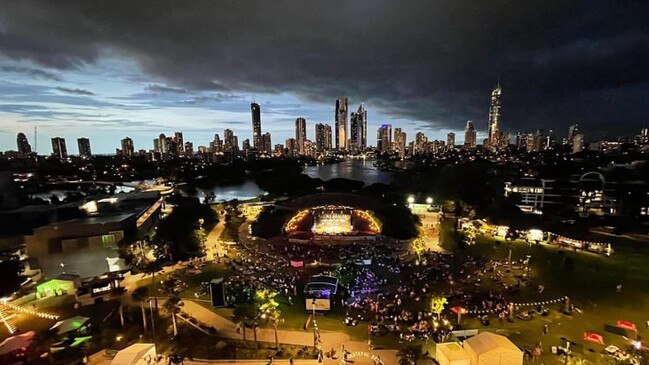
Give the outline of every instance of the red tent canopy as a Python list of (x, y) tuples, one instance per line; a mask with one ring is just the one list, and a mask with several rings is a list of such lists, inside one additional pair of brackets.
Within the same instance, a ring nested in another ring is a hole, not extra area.
[(616, 326), (621, 328), (636, 332), (637, 332), (637, 328), (635, 324), (629, 321), (619, 320), (618, 320), (616, 324)]
[(604, 345), (604, 340), (602, 336), (598, 334), (589, 332), (584, 332), (584, 337), (583, 335), (584, 340), (591, 342), (597, 343), (601, 345)]
[(451, 311), (457, 314), (466, 314), (467, 312), (468, 311), (464, 308), (459, 306), (455, 306), (451, 308)]

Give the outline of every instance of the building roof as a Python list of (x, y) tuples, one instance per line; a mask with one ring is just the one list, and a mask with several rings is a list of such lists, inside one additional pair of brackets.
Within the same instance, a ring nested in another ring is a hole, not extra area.
[(155, 351), (155, 345), (151, 343), (136, 343), (118, 352), (111, 362), (111, 365), (133, 365), (137, 364), (152, 349)]
[(451, 361), (459, 360), (463, 360), (470, 359), (470, 356), (465, 349), (461, 347), (458, 343), (454, 342), (447, 343), (438, 343), (436, 346), (436, 352), (443, 354), (444, 357)]
[(507, 337), (490, 332), (483, 332), (466, 340), (465, 341), (465, 347), (468, 344), (478, 356), (494, 350), (507, 350), (511, 351), (522, 352), (519, 348), (510, 341)]

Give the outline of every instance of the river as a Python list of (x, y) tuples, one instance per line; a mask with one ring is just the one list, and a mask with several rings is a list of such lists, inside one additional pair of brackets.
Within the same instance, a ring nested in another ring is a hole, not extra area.
[[(303, 172), (312, 178), (319, 178), (326, 181), (335, 178), (341, 178), (362, 181), (369, 185), (380, 182), (387, 184), (391, 182), (391, 178), (390, 173), (378, 170), (373, 165), (374, 160), (348, 159), (338, 163), (312, 166), (307, 166)], [(243, 183), (220, 186), (216, 186), (210, 189), (203, 189), (197, 188), (195, 196), (202, 200), (206, 192), (210, 191), (214, 193), (216, 197), (216, 201), (226, 201), (235, 199), (240, 200), (247, 200), (252, 199), (265, 193), (253, 180), (247, 180)], [(184, 190), (182, 194), (188, 194)]]

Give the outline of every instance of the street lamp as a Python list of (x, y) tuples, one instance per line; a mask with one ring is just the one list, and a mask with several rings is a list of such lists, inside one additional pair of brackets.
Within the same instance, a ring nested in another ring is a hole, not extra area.
[(413, 204), (415, 201), (414, 195), (413, 197), (412, 195), (407, 198), (407, 202), (410, 204)]
[(428, 197), (426, 200), (427, 204), (429, 204), (429, 205), (433, 203), (433, 201), (432, 197)]

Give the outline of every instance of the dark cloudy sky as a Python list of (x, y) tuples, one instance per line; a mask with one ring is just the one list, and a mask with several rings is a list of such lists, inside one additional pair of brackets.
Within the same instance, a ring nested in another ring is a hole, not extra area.
[(554, 128), (563, 137), (569, 123), (583, 124), (587, 139), (636, 134), (649, 120), (649, 1), (453, 0), (392, 1), (374, 0), (271, 1), (267, 0), (153, 1), (64, 1), (0, 0), (0, 149), (15, 149), (15, 133), (39, 127), (39, 153), (49, 153), (49, 137), (60, 135), (72, 140), (82, 136), (90, 137), (95, 152), (112, 152), (126, 134), (135, 139), (136, 148), (152, 148), (151, 140), (161, 132), (168, 134), (180, 129), (196, 146), (208, 144), (214, 133), (229, 127), (243, 139), (250, 137), (250, 101), (262, 103), (262, 128), (273, 133), (273, 143), (281, 143), (292, 134), (296, 116), (307, 117), (309, 137), (313, 139), (313, 122), (333, 122), (334, 99), (343, 95), (350, 97), (350, 111), (363, 101), (369, 111), (370, 129), (368, 136), (374, 145), (375, 127), (386, 122), (405, 129), (410, 140), (418, 130), (441, 140), (448, 131), (460, 131), (468, 119), (474, 121), (480, 130), (486, 129), (489, 93), (499, 79), (503, 87), (503, 129), (512, 132)]

